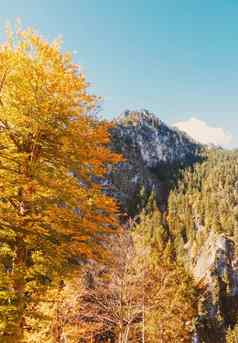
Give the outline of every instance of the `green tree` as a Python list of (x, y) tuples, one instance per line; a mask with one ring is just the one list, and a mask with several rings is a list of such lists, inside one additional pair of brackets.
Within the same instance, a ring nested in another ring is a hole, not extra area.
[(139, 263), (144, 271), (144, 277), (141, 284), (144, 296), (144, 306), (142, 307), (144, 320), (140, 324), (142, 335), (141, 341), (150, 342), (191, 342), (191, 338), (193, 329), (193, 320), (197, 314), (196, 297), (196, 291), (192, 284), (192, 279), (188, 276), (183, 267), (176, 262), (175, 255), (175, 251), (168, 232), (163, 223), (162, 215), (158, 209), (154, 209), (152, 213), (145, 215), (143, 212), (139, 220), (133, 231), (133, 239), (136, 251), (144, 251), (144, 254), (139, 254)]

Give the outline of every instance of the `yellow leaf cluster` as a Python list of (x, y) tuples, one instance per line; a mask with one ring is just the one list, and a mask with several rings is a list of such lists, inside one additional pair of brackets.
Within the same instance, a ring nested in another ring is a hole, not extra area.
[[(98, 99), (87, 91), (88, 85), (78, 66), (74, 64), (70, 53), (62, 53), (58, 42), (49, 43), (30, 29), (18, 31), (10, 35), (8, 41), (0, 47), (0, 187), (1, 191), (0, 210), (0, 228), (4, 233), (0, 245), (7, 243), (12, 255), (3, 250), (3, 259), (0, 255), (0, 262), (10, 279), (9, 288), (14, 290), (18, 334), (23, 326), (24, 309), (30, 298), (29, 294), (36, 292), (37, 282), (47, 286), (53, 280), (55, 271), (58, 267), (62, 271), (69, 260), (73, 258), (96, 258), (104, 255), (103, 237), (114, 230), (117, 224), (117, 207), (115, 201), (102, 192), (102, 188), (98, 181), (106, 175), (108, 166), (120, 161), (120, 157), (111, 152), (107, 147), (110, 140), (109, 125), (96, 119), (94, 115)], [(34, 258), (34, 256), (41, 256), (47, 263)], [(9, 242), (9, 233), (15, 238)], [(27, 300), (24, 298), (27, 289)]]

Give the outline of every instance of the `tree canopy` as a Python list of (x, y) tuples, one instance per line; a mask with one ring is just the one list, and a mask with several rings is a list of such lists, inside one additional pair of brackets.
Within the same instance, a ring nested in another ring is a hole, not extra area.
[(120, 157), (112, 153), (107, 147), (110, 140), (109, 125), (96, 119), (95, 115), (98, 99), (87, 91), (88, 85), (77, 64), (73, 64), (71, 53), (61, 53), (59, 41), (49, 43), (30, 29), (26, 30), (19, 29), (16, 33), (9, 31), (7, 41), (0, 46), (0, 228), (0, 334), (3, 341), (20, 342), (25, 327), (24, 314), (27, 304), (32, 303), (39, 293), (66, 271), (69, 264), (87, 258), (104, 258), (105, 252), (103, 244), (106, 234), (113, 231), (117, 224), (117, 207), (115, 201), (104, 193), (99, 181), (107, 172), (107, 166), (119, 161)]

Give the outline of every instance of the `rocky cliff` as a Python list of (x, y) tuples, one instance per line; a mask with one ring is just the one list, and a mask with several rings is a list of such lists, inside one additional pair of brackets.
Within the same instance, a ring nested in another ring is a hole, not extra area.
[(156, 194), (158, 203), (161, 209), (165, 209), (169, 190), (177, 176), (180, 169), (186, 166), (190, 166), (200, 158), (199, 153), (201, 146), (191, 139), (190, 137), (176, 129), (166, 125), (155, 115), (146, 110), (140, 111), (126, 111), (114, 121), (114, 127), (112, 131), (112, 146), (113, 150), (122, 154), (125, 158), (125, 162), (120, 163), (117, 167), (112, 170), (110, 178), (113, 188), (113, 193), (118, 198), (123, 209), (130, 214), (136, 214), (141, 197), (140, 193), (143, 188), (145, 197), (153, 190)]
[(190, 242), (185, 246), (188, 255), (189, 269), (194, 278), (195, 283), (200, 292), (199, 309), (199, 315), (196, 321), (197, 331), (194, 338), (194, 343), (208, 342), (211, 343), (221, 343), (226, 342), (226, 329), (235, 325), (237, 319), (238, 309), (238, 269), (237, 258), (235, 252), (235, 244), (233, 240), (225, 235), (216, 233), (211, 231), (205, 243), (194, 257), (192, 253), (192, 247), (196, 241)]

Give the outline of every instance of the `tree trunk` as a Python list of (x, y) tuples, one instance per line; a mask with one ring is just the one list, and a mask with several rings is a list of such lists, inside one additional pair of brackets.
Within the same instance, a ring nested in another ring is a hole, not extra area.
[(127, 343), (128, 342), (128, 338), (130, 327), (131, 326), (127, 325), (126, 332), (125, 331), (125, 336), (124, 343)]
[(14, 283), (13, 285), (16, 298), (16, 304), (17, 312), (18, 316), (16, 320), (16, 325), (14, 341), (16, 343), (21, 342), (22, 337), (23, 337), (25, 321), (24, 314), (24, 312), (26, 305), (24, 297), (25, 284), (24, 279), (24, 273), (22, 272), (22, 268), (24, 268), (26, 253), (25, 249), (22, 247), (18, 247), (16, 250), (16, 257), (14, 261), (13, 269), (12, 273), (14, 277)]

